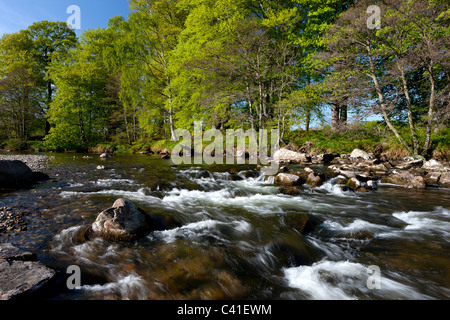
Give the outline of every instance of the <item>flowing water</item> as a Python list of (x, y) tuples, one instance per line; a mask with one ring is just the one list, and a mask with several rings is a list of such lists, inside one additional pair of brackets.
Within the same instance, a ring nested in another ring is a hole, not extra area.
[[(171, 161), (147, 155), (117, 155), (113, 158), (102, 160), (97, 156), (77, 154), (54, 154), (48, 172), (53, 179), (29, 189), (0, 195), (0, 207), (19, 208), (28, 213), (28, 230), (0, 235), (0, 240), (37, 253), (39, 260), (58, 271), (58, 280), (42, 298), (49, 299), (450, 299), (450, 189), (411, 190), (383, 184), (376, 192), (362, 193), (343, 191), (333, 178), (320, 187), (300, 189), (300, 195), (284, 195), (252, 165), (228, 166), (174, 166)], [(115, 243), (98, 238), (85, 240), (82, 233), (101, 211), (109, 208), (118, 197), (127, 198), (149, 213), (159, 213), (180, 221), (180, 226), (169, 230), (151, 232), (146, 237), (130, 243)], [(82, 273), (80, 289), (70, 290), (66, 287), (67, 269), (71, 265), (78, 265)], [(299, 233), (292, 222), (306, 215), (315, 227), (306, 234)], [(370, 287), (370, 266), (378, 266), (380, 273), (379, 287)], [(231, 170), (237, 172), (241, 179), (229, 179)]]

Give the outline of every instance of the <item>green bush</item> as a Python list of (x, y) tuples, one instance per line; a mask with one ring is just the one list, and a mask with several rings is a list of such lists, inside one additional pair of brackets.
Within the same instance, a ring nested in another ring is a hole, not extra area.
[(5, 148), (10, 150), (17, 151), (22, 151), (27, 149), (27, 143), (19, 139), (8, 139), (5, 144)]

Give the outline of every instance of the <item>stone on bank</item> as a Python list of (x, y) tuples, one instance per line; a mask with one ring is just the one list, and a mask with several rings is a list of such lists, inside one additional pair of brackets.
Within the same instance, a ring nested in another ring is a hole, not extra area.
[(35, 292), (46, 284), (55, 276), (56, 272), (40, 262), (36, 261), (36, 255), (24, 251), (7, 243), (5, 244), (0, 244), (0, 300), (14, 300), (23, 298)]

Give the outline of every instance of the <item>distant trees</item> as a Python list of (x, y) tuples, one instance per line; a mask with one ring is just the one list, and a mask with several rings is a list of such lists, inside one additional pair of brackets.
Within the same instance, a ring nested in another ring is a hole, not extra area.
[(105, 106), (106, 89), (108, 76), (101, 60), (101, 40), (100, 47), (96, 46), (98, 40), (98, 31), (92, 30), (84, 35), (82, 42), (63, 59), (53, 61), (49, 73), (57, 88), (56, 96), (51, 103), (49, 112), (50, 122), (53, 126), (46, 138), (49, 145), (58, 148), (70, 150), (83, 150), (87, 151), (89, 146), (100, 141), (106, 126), (109, 111)]
[[(42, 21), (34, 23), (24, 31), (28, 38), (33, 42), (33, 46), (30, 52), (30, 58), (34, 60), (36, 67), (35, 74), (38, 80), (38, 84), (43, 93), (43, 103), (41, 104), (44, 114), (47, 114), (53, 98), (54, 88), (53, 80), (48, 71), (51, 64), (54, 59), (63, 57), (67, 54), (69, 50), (75, 47), (77, 40), (75, 32), (69, 28), (67, 24), (63, 22), (56, 22)], [(45, 134), (48, 134), (50, 130), (50, 124), (46, 118)]]
[(76, 37), (72, 30), (68, 29), (67, 24), (43, 21), (32, 25), (27, 29), (16, 33), (4, 35), (0, 40), (0, 121), (7, 139), (12, 141), (16, 147), (25, 144), (31, 135), (45, 135), (50, 129), (49, 124), (46, 120), (54, 89), (53, 81), (48, 75), (48, 69), (54, 57), (65, 55), (69, 49), (75, 45)]
[(40, 113), (39, 105), (40, 99), (38, 89), (38, 78), (34, 72), (36, 65), (34, 60), (29, 58), (29, 53), (33, 47), (32, 42), (23, 31), (15, 34), (5, 35), (0, 39), (0, 124), (7, 139), (11, 141), (17, 148), (23, 145), (30, 137), (32, 127), (37, 124), (36, 118)]

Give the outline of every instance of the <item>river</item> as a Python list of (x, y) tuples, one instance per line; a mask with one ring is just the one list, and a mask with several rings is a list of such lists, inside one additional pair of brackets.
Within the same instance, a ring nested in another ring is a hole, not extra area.
[[(120, 155), (104, 160), (95, 155), (53, 153), (47, 172), (53, 180), (36, 185), (31, 189), (0, 194), (0, 207), (18, 208), (26, 213), (27, 231), (0, 233), (0, 243), (7, 242), (37, 254), (39, 260), (59, 272), (51, 288), (42, 294), (41, 299), (284, 299), (450, 299), (450, 189), (412, 190), (381, 184), (378, 190), (366, 193), (343, 191), (333, 178), (320, 187), (301, 187), (299, 195), (283, 195), (277, 187), (266, 181), (254, 165), (176, 166), (170, 161), (147, 155)], [(84, 229), (94, 221), (99, 212), (110, 207), (118, 197), (127, 198), (149, 213), (159, 213), (179, 221), (181, 226), (169, 230), (152, 232), (142, 239), (127, 243), (115, 243), (98, 238), (86, 240), (83, 236)], [(80, 288), (71, 290), (66, 287), (67, 269), (71, 265), (79, 266), (82, 274)], [(292, 221), (306, 215), (315, 227), (303, 234), (297, 231)], [(236, 172), (239, 179), (229, 179), (230, 172)]]

